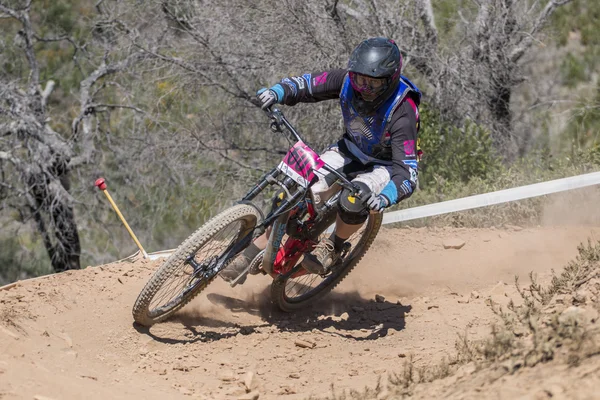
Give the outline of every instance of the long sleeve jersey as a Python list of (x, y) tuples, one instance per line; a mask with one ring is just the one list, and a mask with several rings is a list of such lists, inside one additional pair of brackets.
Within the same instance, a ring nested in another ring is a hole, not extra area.
[[(386, 126), (385, 136), (389, 136), (391, 147), (391, 154), (365, 154), (365, 158), (376, 164), (391, 165), (391, 180), (397, 193), (390, 193), (390, 188), (386, 187), (383, 192), (392, 204), (411, 195), (417, 185), (417, 152), (416, 148), (418, 128), (418, 109), (410, 96), (406, 96), (400, 104), (394, 109), (390, 119)], [(343, 69), (333, 69), (315, 73), (285, 78), (279, 83), (284, 93), (278, 93), (281, 103), (292, 106), (300, 102), (308, 103), (334, 99), (339, 99), (347, 76), (347, 71)], [(347, 125), (344, 140), (352, 147), (355, 140), (349, 133), (349, 128)], [(354, 154), (358, 149), (354, 146)]]

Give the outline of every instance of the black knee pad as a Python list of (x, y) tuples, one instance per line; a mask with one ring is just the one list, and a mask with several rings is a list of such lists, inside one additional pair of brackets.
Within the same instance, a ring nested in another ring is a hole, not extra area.
[(371, 191), (367, 185), (361, 182), (355, 182), (355, 184), (361, 187), (361, 200), (351, 195), (351, 194), (347, 189), (343, 189), (341, 193), (337, 204), (340, 217), (345, 224), (356, 225), (364, 223), (367, 219), (369, 215), (369, 211), (364, 201), (370, 192)]
[[(352, 213), (348, 212), (339, 207), (338, 206), (339, 215), (342, 221), (347, 224), (352, 225), (356, 225), (363, 224), (368, 218), (370, 212)], [(339, 202), (338, 205), (339, 206)]]

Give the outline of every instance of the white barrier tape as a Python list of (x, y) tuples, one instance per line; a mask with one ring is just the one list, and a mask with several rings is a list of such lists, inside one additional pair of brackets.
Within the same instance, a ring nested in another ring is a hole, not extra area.
[(169, 257), (176, 249), (171, 249), (167, 250), (164, 250), (148, 254), (150, 260), (157, 260), (157, 259)]
[[(519, 187), (483, 194), (417, 207), (391, 212), (384, 214), (383, 224), (395, 223), (444, 214), (489, 206), (509, 202), (555, 193), (597, 185), (600, 185), (600, 172), (596, 172)], [(175, 249), (170, 249), (147, 254), (153, 260), (169, 257)], [(0, 288), (0, 290), (13, 288), (17, 283), (13, 283)], [(131, 260), (138, 256), (138, 252), (120, 261)], [(327, 231), (332, 231), (332, 226)]]
[(392, 212), (384, 214), (383, 224), (388, 224), (444, 214), (472, 209), (529, 198), (596, 185), (600, 185), (600, 172), (586, 174), (560, 179), (524, 186), (483, 194), (417, 207)]
[[(433, 204), (385, 213), (382, 224), (389, 224), (444, 214), (478, 208), (550, 194), (592, 186), (596, 185), (600, 185), (600, 172), (591, 173), (508, 189)], [(164, 257), (168, 257), (175, 249), (149, 253), (150, 259), (154, 260)], [(325, 232), (333, 232), (333, 226), (332, 226)]]
[(140, 250), (131, 255), (119, 260), (115, 261), (115, 263), (124, 262), (131, 262), (143, 259), (145, 258), (151, 260), (156, 260), (162, 258), (167, 257), (175, 251), (175, 249), (169, 249), (151, 253), (146, 253), (145, 256), (141, 254)]

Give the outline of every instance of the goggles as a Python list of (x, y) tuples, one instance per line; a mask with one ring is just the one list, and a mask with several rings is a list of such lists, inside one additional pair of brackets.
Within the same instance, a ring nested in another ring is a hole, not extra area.
[(352, 86), (354, 90), (362, 94), (371, 95), (378, 95), (382, 93), (387, 89), (388, 83), (388, 78), (375, 78), (353, 72), (349, 72), (350, 81)]

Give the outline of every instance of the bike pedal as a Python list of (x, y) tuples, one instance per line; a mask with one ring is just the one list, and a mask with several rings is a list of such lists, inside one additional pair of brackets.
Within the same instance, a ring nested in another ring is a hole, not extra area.
[[(345, 258), (348, 253), (349, 253), (352, 247), (352, 244), (349, 242), (345, 242), (343, 245), (341, 253), (341, 259)], [(337, 262), (341, 262), (341, 260)]]
[(237, 277), (230, 282), (230, 286), (233, 287), (237, 286), (238, 284), (242, 284), (245, 282), (250, 270), (250, 266), (249, 266)]

